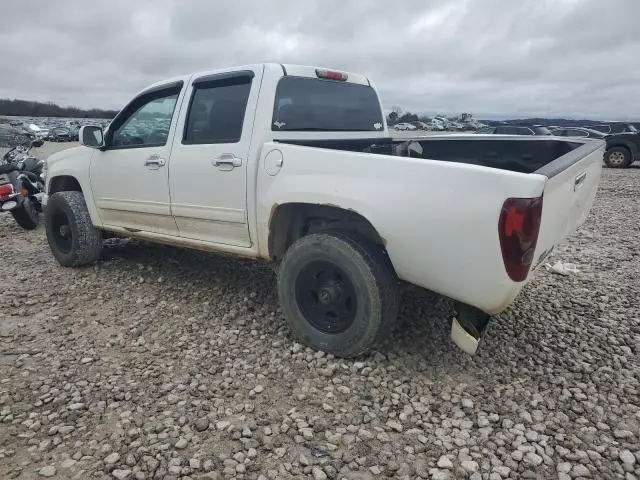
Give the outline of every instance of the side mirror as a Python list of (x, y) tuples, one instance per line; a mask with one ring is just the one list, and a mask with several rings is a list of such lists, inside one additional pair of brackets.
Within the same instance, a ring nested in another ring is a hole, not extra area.
[(42, 146), (43, 144), (44, 143), (42, 139), (36, 139), (31, 142), (31, 147), (33, 147), (37, 148)]
[(104, 138), (102, 128), (98, 126), (82, 126), (79, 132), (79, 139), (82, 145), (92, 148), (101, 148), (104, 144)]

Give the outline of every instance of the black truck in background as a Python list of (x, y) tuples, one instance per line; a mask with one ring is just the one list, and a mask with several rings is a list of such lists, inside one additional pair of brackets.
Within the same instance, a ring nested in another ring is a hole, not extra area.
[[(635, 161), (640, 161), (640, 132), (631, 124), (624, 124), (624, 129), (617, 125), (615, 126), (603, 125), (584, 127), (550, 127), (551, 134), (555, 136), (603, 139), (606, 141), (606, 151), (604, 156), (604, 160), (607, 166), (611, 168), (625, 168), (630, 166)], [(606, 126), (608, 133), (604, 132)]]
[(601, 125), (573, 126), (554, 126), (511, 124), (488, 126), (474, 132), (480, 134), (527, 135), (547, 135), (573, 137), (602, 139), (606, 140), (606, 151), (604, 157), (605, 164), (611, 168), (627, 168), (636, 161), (640, 161), (640, 132), (632, 123), (620, 123)]
[(613, 168), (626, 168), (636, 161), (640, 161), (640, 132), (634, 128), (633, 131), (629, 131), (615, 134), (610, 134), (605, 137), (606, 143), (606, 150), (604, 160), (607, 166)]

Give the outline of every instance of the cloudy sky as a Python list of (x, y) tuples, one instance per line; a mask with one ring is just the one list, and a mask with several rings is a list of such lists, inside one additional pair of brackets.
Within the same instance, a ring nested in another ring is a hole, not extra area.
[(433, 114), (469, 111), (480, 117), (504, 117), (537, 115), (640, 120), (640, 0), (404, 0), (394, 1), (354, 0), (88, 0), (3, 0), (0, 18), (0, 97), (54, 101), (63, 105), (119, 109), (135, 92), (155, 81), (178, 74), (264, 61), (321, 65), (365, 73), (377, 84), (386, 108), (397, 105), (405, 109)]

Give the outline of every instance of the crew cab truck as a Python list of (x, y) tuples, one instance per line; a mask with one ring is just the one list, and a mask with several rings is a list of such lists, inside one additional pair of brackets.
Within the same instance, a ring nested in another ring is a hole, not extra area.
[(85, 126), (80, 133), (82, 146), (58, 153), (47, 159), (46, 235), (53, 254), (62, 266), (77, 267), (99, 259), (104, 234), (134, 237), (148, 241), (265, 260), (277, 264), (277, 288), (284, 316), (294, 334), (306, 344), (344, 358), (361, 354), (387, 335), (398, 315), (400, 280), (455, 299), (457, 312), (452, 324), (452, 339), (467, 352), (474, 353), (490, 316), (504, 310), (519, 293), (534, 269), (558, 243), (584, 221), (594, 199), (601, 171), (604, 142), (562, 138), (465, 135), (393, 140), (389, 135), (379, 97), (369, 79), (361, 75), (306, 66), (263, 64), (192, 74), (157, 83), (140, 92), (106, 127)]

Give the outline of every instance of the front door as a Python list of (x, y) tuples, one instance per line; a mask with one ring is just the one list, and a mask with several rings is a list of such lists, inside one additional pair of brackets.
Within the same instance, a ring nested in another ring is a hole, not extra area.
[(256, 69), (222, 73), (211, 73), (195, 76), (185, 92), (185, 103), (189, 98), (189, 108), (183, 110), (178, 121), (178, 133), (173, 147), (169, 178), (172, 211), (181, 236), (188, 238), (222, 244), (246, 247), (251, 246), (247, 214), (247, 165), (253, 122), (253, 111), (256, 105), (262, 70)]
[(90, 172), (93, 195), (104, 226), (125, 228), (126, 230), (178, 235), (177, 227), (170, 211), (168, 176), (171, 147), (175, 129), (174, 113), (182, 88), (182, 82), (151, 90), (138, 96), (115, 118), (105, 135), (105, 149), (96, 151), (92, 158)]

